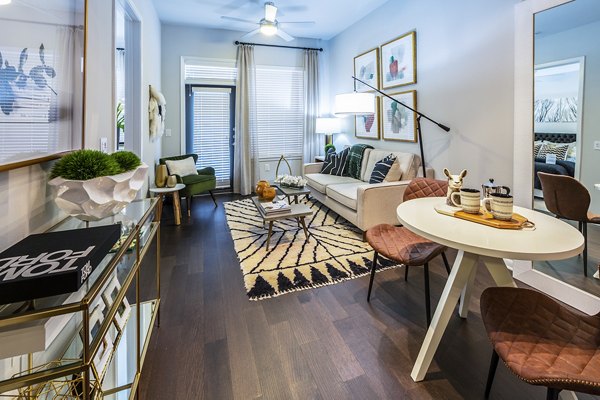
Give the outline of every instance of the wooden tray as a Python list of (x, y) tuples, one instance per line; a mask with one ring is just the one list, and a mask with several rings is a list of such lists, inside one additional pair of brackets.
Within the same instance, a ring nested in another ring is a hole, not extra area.
[(524, 216), (516, 213), (513, 214), (513, 218), (509, 221), (499, 220), (494, 218), (491, 213), (482, 208), (479, 214), (470, 214), (453, 207), (448, 207), (445, 204), (435, 208), (438, 213), (473, 222), (489, 226), (500, 229), (509, 229), (518, 230), (523, 228), (528, 221)]

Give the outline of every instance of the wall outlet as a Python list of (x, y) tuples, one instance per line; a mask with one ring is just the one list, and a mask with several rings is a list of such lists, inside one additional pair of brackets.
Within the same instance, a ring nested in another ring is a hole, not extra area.
[(101, 139), (100, 137), (100, 151), (104, 153), (108, 153), (108, 140), (106, 137), (102, 137)]
[(168, 129), (165, 129), (165, 136), (167, 137), (171, 137), (172, 135), (172, 130), (170, 128), (166, 128)]
[(264, 167), (266, 172), (270, 171), (270, 164), (265, 164)]
[(594, 141), (594, 150), (600, 150), (600, 141)]

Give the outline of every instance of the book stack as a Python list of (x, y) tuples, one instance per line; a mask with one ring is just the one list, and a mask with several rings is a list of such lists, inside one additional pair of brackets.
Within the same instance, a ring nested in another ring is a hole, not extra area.
[(291, 212), (291, 207), (287, 202), (282, 200), (276, 201), (259, 203), (262, 209), (266, 215), (282, 214)]

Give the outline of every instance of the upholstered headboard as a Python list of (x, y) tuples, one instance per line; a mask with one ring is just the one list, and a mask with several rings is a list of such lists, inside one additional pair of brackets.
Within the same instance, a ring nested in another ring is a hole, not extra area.
[(543, 133), (535, 132), (535, 141), (547, 141), (555, 143), (571, 143), (576, 142), (576, 134), (566, 133)]

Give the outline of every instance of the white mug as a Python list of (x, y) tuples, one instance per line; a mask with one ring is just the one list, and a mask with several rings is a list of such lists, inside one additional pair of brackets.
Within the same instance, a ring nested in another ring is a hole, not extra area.
[(483, 200), (483, 204), (486, 209), (492, 214), (495, 219), (508, 221), (512, 219), (513, 213), (513, 198), (511, 195), (500, 193), (492, 193), (490, 197)]
[[(462, 188), (460, 192), (456, 192), (452, 193), (451, 198), (452, 203), (457, 207), (462, 208), (464, 212), (472, 214), (478, 214), (480, 211), (480, 190), (476, 189)], [(460, 195), (460, 203), (455, 199)]]

